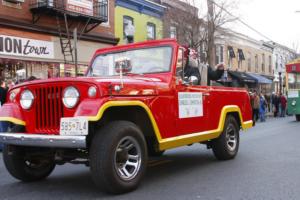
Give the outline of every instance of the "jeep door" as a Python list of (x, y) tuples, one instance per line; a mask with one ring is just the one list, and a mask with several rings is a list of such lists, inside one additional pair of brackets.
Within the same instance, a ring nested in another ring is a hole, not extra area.
[(177, 100), (175, 104), (177, 106), (176, 129), (176, 135), (181, 135), (186, 134), (197, 133), (209, 130), (208, 120), (209, 118), (209, 108), (208, 110), (209, 102), (209, 87), (205, 86), (194, 86), (190, 85), (186, 86), (186, 85), (181, 84), (176, 86), (176, 98)]

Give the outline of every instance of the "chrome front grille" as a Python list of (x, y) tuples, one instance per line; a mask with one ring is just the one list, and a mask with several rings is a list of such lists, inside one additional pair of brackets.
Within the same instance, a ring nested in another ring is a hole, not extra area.
[(52, 87), (50, 86), (48, 87), (43, 87), (36, 89), (35, 90), (36, 99), (35, 102), (35, 122), (36, 126), (35, 127), (36, 131), (41, 132), (39, 133), (44, 133), (59, 132), (60, 118), (64, 116), (63, 110), (62, 97), (62, 87), (56, 86)]

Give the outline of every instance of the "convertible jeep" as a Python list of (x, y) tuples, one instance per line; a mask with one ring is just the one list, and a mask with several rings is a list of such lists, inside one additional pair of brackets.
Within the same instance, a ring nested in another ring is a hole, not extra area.
[(112, 193), (125, 193), (138, 187), (147, 167), (148, 156), (160, 156), (166, 150), (195, 143), (204, 144), (211, 148), (217, 159), (222, 160), (232, 159), (237, 155), (239, 147), (239, 131), (252, 127), (252, 115), (249, 96), (246, 90), (219, 86), (195, 85), (199, 80), (183, 77), (183, 73), (175, 73), (184, 70), (183, 49), (176, 41), (167, 39), (112, 47), (97, 50), (93, 57), (87, 73), (85, 77), (69, 78), (62, 78), (30, 81), (16, 86), (8, 92), (8, 102), (0, 108), (0, 122), (9, 126), (7, 131), (0, 134), (0, 142), (4, 143), (3, 156), (4, 163), (9, 173), (15, 178), (25, 182), (36, 181), (43, 179), (50, 175), (56, 166), (67, 163), (84, 164), (90, 168), (92, 179), (101, 190)]

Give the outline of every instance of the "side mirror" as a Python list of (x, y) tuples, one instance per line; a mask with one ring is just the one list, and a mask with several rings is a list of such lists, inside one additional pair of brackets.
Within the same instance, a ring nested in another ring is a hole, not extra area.
[(188, 82), (192, 85), (198, 85), (199, 81), (199, 79), (195, 76), (191, 76), (190, 78), (189, 76)]
[(115, 61), (115, 71), (118, 73), (127, 73), (131, 71), (132, 69), (131, 60), (128, 58), (121, 58)]
[(199, 83), (199, 79), (195, 76), (192, 76), (188, 77), (184, 77), (182, 84), (187, 85), (198, 85)]

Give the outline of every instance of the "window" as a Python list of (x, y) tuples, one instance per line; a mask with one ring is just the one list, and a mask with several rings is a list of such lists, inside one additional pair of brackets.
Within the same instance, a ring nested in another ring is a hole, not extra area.
[(258, 55), (255, 55), (255, 72), (258, 72)]
[(271, 74), (272, 70), (272, 58), (273, 57), (269, 56), (269, 71)]
[(177, 30), (175, 26), (170, 26), (170, 38), (172, 38), (176, 39), (177, 37)]
[(275, 65), (275, 69), (278, 70), (278, 55), (276, 53), (276, 59), (275, 57), (276, 61), (274, 62), (276, 62)]
[(247, 63), (248, 61), (247, 65), (248, 63), (248, 71), (251, 72), (251, 70), (252, 58), (250, 57), (252, 57), (251, 53), (248, 53), (248, 58)]
[(242, 49), (238, 49), (238, 68), (242, 68), (242, 61), (245, 60), (245, 57), (243, 52)]
[(265, 72), (265, 54), (262, 54), (262, 72)]
[[(101, 26), (107, 26), (111, 25), (109, 23), (109, 1), (105, 0), (96, 0), (98, 1), (96, 5), (100, 5), (98, 6), (101, 8), (99, 8), (96, 6), (97, 7), (93, 9), (97, 9), (93, 11), (95, 12), (93, 13), (97, 12), (96, 10), (99, 10), (99, 16), (104, 17), (106, 16), (107, 17), (107, 21), (103, 23), (101, 23)], [(52, 2), (52, 5), (54, 0), (49, 0), (49, 2)]]
[(238, 49), (238, 57), (239, 61), (245, 60), (245, 57), (242, 49)]
[(217, 46), (215, 47), (216, 51), (216, 63), (214, 64), (222, 63), (224, 61), (223, 54), (223, 46)]
[(134, 34), (134, 21), (132, 17), (128, 16), (124, 16), (123, 19), (123, 37), (125, 40), (128, 36), (132, 36), (133, 38)]
[(156, 29), (155, 24), (151, 23), (147, 23), (147, 38), (148, 40), (152, 40), (156, 39)]
[(228, 53), (230, 58), (235, 58), (235, 54), (232, 46), (228, 46)]
[(232, 58), (235, 58), (235, 54), (232, 46), (228, 46), (227, 48), (228, 56), (228, 67), (231, 68), (232, 66)]

